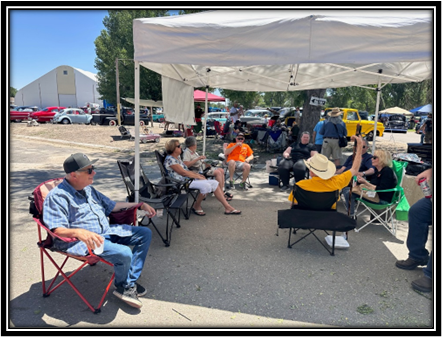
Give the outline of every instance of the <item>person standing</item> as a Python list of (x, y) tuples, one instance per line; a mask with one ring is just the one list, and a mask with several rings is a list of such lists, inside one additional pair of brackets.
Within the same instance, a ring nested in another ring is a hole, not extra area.
[(230, 116), (231, 118), (233, 123), (235, 123), (239, 118), (240, 109), (238, 107), (238, 102), (236, 101), (234, 101), (234, 105), (230, 110)]
[(194, 133), (196, 134), (202, 131), (202, 117), (204, 114), (203, 110), (201, 109), (200, 104), (197, 104), (197, 106), (195, 110), (195, 118), (196, 126), (194, 129)]
[[(425, 122), (423, 124), (419, 131), (422, 131), (422, 133), (424, 136), (423, 143), (427, 144), (431, 144), (432, 142), (432, 134), (433, 136), (432, 127), (432, 115), (433, 114), (429, 113), (427, 118)], [(421, 144), (422, 142), (422, 137), (421, 139)]]
[(324, 135), (319, 134), (319, 132), (321, 129), (326, 120), (324, 119), (325, 120), (320, 120), (316, 125), (313, 130), (312, 137), (312, 142), (315, 146), (317, 150), (318, 154), (322, 152), (323, 136)]
[(322, 154), (329, 158), (331, 154), (336, 166), (340, 166), (340, 160), (342, 156), (342, 151), (339, 145), (339, 138), (342, 137), (347, 136), (347, 131), (345, 123), (342, 121), (341, 116), (343, 112), (338, 108), (333, 108), (331, 112), (328, 113), (329, 117), (327, 121), (323, 125), (319, 132), (323, 137)]
[[(425, 247), (428, 238), (429, 228), (432, 224), (432, 198), (422, 198), (410, 207), (408, 216), (409, 218), (409, 228), (406, 243), (409, 253), (407, 260), (399, 260), (395, 263), (396, 267), (406, 270), (412, 270), (419, 266), (425, 266), (423, 269), (423, 276), (411, 282), (411, 285), (413, 289), (423, 292), (432, 292), (432, 256)], [(430, 180), (432, 176), (432, 169), (428, 169), (415, 177), (416, 184), (419, 184), (419, 179), (424, 178)]]

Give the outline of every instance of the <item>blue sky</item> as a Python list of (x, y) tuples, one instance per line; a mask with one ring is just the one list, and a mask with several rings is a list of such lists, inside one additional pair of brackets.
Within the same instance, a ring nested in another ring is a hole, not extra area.
[[(103, 19), (108, 14), (107, 10), (53, 10), (47, 9), (25, 10), (18, 10), (10, 9), (9, 14), (9, 72), (10, 85), (18, 90), (59, 66), (66, 65), (92, 72), (97, 73), (94, 64), (96, 55), (94, 42), (104, 28)], [(179, 11), (170, 11), (172, 16)]]

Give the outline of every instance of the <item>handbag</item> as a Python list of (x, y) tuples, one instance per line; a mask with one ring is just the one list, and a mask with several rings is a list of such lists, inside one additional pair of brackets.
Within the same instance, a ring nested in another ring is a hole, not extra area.
[[(339, 147), (342, 148), (347, 146), (348, 144), (348, 142), (346, 136), (339, 136), (339, 141), (338, 142)], [(339, 132), (336, 125), (337, 124), (333, 124), (336, 129), (336, 130), (338, 134), (339, 135)]]
[[(359, 185), (357, 185), (353, 186), (352, 191), (352, 193), (354, 193), (360, 196), (364, 199), (371, 201), (375, 203), (379, 203), (380, 201), (380, 199), (378, 193), (373, 191), (362, 190), (362, 188), (367, 188), (367, 186), (363, 184)], [(374, 192), (375, 193), (374, 197), (370, 194)], [(368, 195), (369, 193), (370, 195), (370, 196)]]

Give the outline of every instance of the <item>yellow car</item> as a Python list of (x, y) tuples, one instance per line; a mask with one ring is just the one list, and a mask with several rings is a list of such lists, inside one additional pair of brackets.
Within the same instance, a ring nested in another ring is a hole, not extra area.
[[(356, 134), (356, 129), (358, 124), (362, 125), (361, 126), (361, 132), (362, 136), (367, 138), (369, 141), (373, 140), (374, 130), (374, 121), (362, 120), (357, 109), (345, 108), (338, 108), (344, 113), (341, 115), (343, 121), (346, 125), (347, 131), (347, 138), (350, 138), (351, 136)], [(382, 137), (384, 132), (384, 126), (382, 122), (377, 122), (377, 126), (376, 133), (377, 137)], [(325, 109), (325, 115), (332, 110), (332, 108)]]

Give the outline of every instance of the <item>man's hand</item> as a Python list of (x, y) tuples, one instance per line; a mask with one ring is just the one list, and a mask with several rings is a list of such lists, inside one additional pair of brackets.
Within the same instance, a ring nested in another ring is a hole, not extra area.
[(104, 242), (104, 238), (100, 235), (96, 233), (92, 232), (88, 230), (79, 228), (80, 229), (76, 229), (75, 237), (83, 242), (87, 245), (87, 247), (93, 250)]
[(146, 203), (143, 203), (140, 208), (146, 212), (149, 218), (151, 218), (156, 215), (156, 213), (155, 209)]

